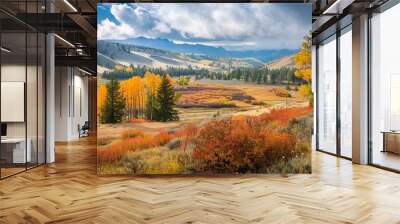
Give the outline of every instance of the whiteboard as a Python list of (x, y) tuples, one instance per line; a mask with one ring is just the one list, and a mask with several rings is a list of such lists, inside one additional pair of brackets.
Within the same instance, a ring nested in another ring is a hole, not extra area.
[(1, 82), (1, 122), (24, 122), (24, 99), (25, 91), (24, 82)]

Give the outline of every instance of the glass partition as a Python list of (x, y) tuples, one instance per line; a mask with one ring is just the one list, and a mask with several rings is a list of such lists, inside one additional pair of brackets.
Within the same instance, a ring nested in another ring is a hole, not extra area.
[[(0, 51), (1, 55), (0, 60), (0, 90), (1, 95), (0, 100), (1, 141), (0, 148), (0, 177), (1, 179), (37, 166), (41, 164), (45, 163), (45, 71), (44, 67), (45, 63), (45, 35), (26, 24), (18, 20), (7, 14), (0, 12)], [(43, 11), (43, 1), (25, 2), (5, 2), (1, 1), (0, 7), (12, 10), (22, 16), (24, 12), (33, 13), (38, 13)]]
[(319, 45), (318, 50), (318, 96), (317, 100), (318, 114), (318, 149), (324, 151), (331, 153), (336, 153), (336, 82), (336, 36), (333, 36)]
[(38, 70), (38, 47), (37, 49), (38, 41), (38, 33), (27, 33), (27, 50), (28, 54), (27, 67), (27, 89), (26, 100), (27, 108), (26, 106), (27, 116), (27, 150), (30, 151), (30, 161), (28, 161), (27, 166), (28, 168), (33, 167), (37, 165), (38, 153), (38, 141), (37, 137), (38, 131), (38, 106)]
[(340, 151), (341, 155), (348, 158), (352, 158), (352, 37), (351, 26), (350, 26), (342, 30), (340, 38), (340, 98)]
[(371, 46), (371, 64), (372, 68), (371, 73), (371, 115), (371, 138), (372, 142), (371, 157), (371, 162), (374, 164), (396, 170), (400, 170), (400, 102), (398, 96), (400, 96), (400, 63), (398, 54), (400, 51), (400, 34), (397, 29), (400, 18), (400, 5), (397, 5), (381, 13), (374, 15), (371, 20)]
[(5, 33), (3, 32), (1, 36), (2, 57), (1, 58), (1, 105), (0, 107), (1, 115), (2, 137), (1, 135), (2, 178), (25, 170), (27, 162), (31, 162), (31, 155), (30, 144), (26, 140), (27, 129), (26, 120), (26, 85), (27, 69), (26, 62), (27, 58), (26, 37), (26, 32), (15, 32)]
[(45, 98), (46, 100), (45, 92), (46, 94), (45, 87), (46, 87), (45, 82), (45, 74), (46, 56), (45, 47), (46, 43), (45, 34), (41, 33), (38, 33), (38, 49), (37, 80), (37, 153), (38, 153), (37, 157), (37, 161), (39, 165), (44, 164), (46, 159), (45, 142)]

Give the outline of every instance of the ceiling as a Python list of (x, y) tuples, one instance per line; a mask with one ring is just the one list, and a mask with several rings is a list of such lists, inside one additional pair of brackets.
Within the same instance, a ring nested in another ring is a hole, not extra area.
[[(15, 33), (28, 31), (49, 32), (53, 32), (57, 34), (55, 41), (56, 65), (64, 66), (65, 65), (80, 67), (96, 75), (96, 41), (97, 11), (96, 13), (97, 2), (105, 3), (116, 2), (131, 2), (133, 1), (115, 0), (13, 0), (0, 0), (0, 23), (2, 32), (7, 33)], [(278, 0), (255, 0), (254, 2), (304, 2), (313, 4), (313, 23), (312, 36), (316, 37), (327, 30), (349, 14), (353, 15), (378, 6), (388, 0)], [(195, 0), (198, 2), (208, 2), (201, 0)], [(224, 2), (232, 2), (231, 0), (227, 0)], [(19, 38), (15, 38), (16, 44)]]
[(40, 33), (47, 32), (55, 33), (55, 44), (56, 66), (77, 66), (95, 75), (96, 73), (96, 38), (97, 14), (96, 10), (97, 0), (0, 0), (0, 22), (3, 35), (7, 38), (8, 46), (15, 48), (14, 55), (22, 52), (20, 48), (25, 46), (20, 39), (26, 35), (16, 35), (19, 33), (30, 32)]

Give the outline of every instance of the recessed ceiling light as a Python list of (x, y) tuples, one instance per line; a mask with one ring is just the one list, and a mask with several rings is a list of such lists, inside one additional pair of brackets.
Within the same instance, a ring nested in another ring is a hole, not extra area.
[(88, 75), (93, 75), (87, 71), (82, 69), (78, 67), (78, 71), (79, 70), (84, 73)]
[(68, 45), (74, 48), (75, 48), (75, 44), (74, 46), (73, 44), (62, 37), (56, 34), (53, 35)]
[(10, 53), (12, 51), (6, 48), (2, 47), (0, 48), (2, 52), (3, 51), (7, 53)]
[(68, 0), (64, 0), (64, 3), (68, 5), (73, 11), (78, 12), (78, 11)]

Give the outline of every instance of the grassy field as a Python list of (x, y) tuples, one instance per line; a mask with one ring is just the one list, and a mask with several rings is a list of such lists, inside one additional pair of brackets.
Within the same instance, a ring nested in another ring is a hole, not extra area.
[(184, 87), (175, 86), (175, 91), (180, 95), (177, 104), (180, 120), (173, 122), (152, 122), (139, 119), (114, 125), (106, 124), (100, 124), (98, 128), (98, 157), (99, 161), (98, 170), (99, 174), (170, 174), (227, 173), (307, 173), (311, 171), (309, 153), (312, 122), (312, 111), (307, 105), (307, 101), (301, 97), (293, 90), (288, 91), (284, 86), (274, 86), (251, 84), (238, 81), (204, 80), (197, 80)]

